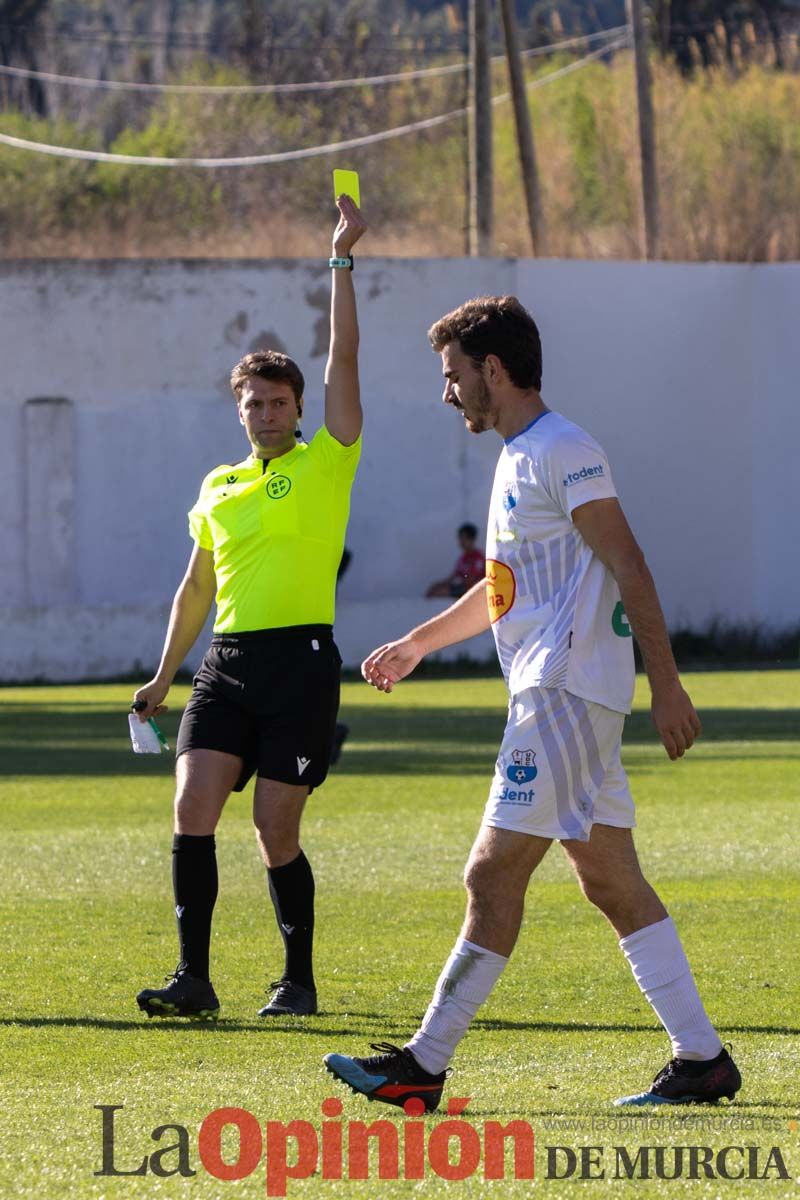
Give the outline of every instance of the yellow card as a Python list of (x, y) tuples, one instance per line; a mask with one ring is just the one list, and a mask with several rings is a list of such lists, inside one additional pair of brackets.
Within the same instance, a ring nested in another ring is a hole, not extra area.
[(351, 197), (357, 207), (360, 207), (360, 190), (358, 173), (355, 171), (339, 169), (333, 171), (334, 192), (335, 200), (341, 195), (345, 194)]

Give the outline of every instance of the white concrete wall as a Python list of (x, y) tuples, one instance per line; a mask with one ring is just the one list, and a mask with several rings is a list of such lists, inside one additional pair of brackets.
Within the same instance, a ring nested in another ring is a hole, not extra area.
[[(338, 637), (348, 663), (436, 607), (418, 599), (427, 582), (446, 573), (457, 553), (453, 530), (467, 518), (482, 525), (499, 443), (494, 435), (469, 436), (457, 414), (442, 407), (440, 366), (424, 334), (431, 321), (470, 295), (514, 291), (538, 318), (544, 343), (545, 401), (588, 428), (606, 446), (625, 508), (651, 562), (671, 625), (700, 625), (715, 616), (785, 625), (798, 621), (800, 580), (791, 486), (800, 436), (795, 335), (800, 304), (800, 267), (489, 260), (360, 260), (356, 268), (362, 335), (362, 386), (366, 412), (365, 451), (354, 492), (348, 544), (355, 556), (340, 591)], [(4, 518), (0, 525), (0, 678), (70, 678), (131, 670), (158, 657), (165, 611), (190, 552), (185, 515), (204, 473), (219, 462), (240, 460), (248, 452), (226, 382), (231, 366), (245, 351), (264, 346), (286, 349), (307, 374), (307, 431), (320, 424), (330, 279), (322, 262), (122, 261), (117, 262), (45, 261), (0, 263), (0, 501)], [(470, 651), (485, 656), (485, 638)]]

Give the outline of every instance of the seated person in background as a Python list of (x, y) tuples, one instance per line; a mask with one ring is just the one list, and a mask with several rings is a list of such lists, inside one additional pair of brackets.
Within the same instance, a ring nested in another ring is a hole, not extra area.
[(458, 539), (462, 552), (448, 578), (431, 584), (425, 594), (427, 598), (438, 597), (459, 597), (485, 576), (485, 554), (476, 544), (478, 532), (477, 527), (471, 523), (465, 523), (458, 530)]

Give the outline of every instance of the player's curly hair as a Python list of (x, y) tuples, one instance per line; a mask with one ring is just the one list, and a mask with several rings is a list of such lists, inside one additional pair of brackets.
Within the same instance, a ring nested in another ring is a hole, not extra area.
[(297, 364), (286, 355), (278, 351), (266, 350), (251, 352), (241, 359), (232, 370), (230, 381), (233, 392), (238, 401), (241, 395), (241, 389), (246, 380), (255, 376), (275, 382), (286, 382), (291, 388), (298, 406), (304, 395), (304, 377)]
[(480, 296), (469, 300), (434, 323), (427, 334), (435, 352), (440, 352), (451, 342), (458, 341), (465, 354), (470, 357), (477, 366), (481, 366), (489, 354), (497, 355), (514, 385), (522, 389), (541, 389), (542, 365), (542, 352), (539, 331), (533, 319), (515, 296)]

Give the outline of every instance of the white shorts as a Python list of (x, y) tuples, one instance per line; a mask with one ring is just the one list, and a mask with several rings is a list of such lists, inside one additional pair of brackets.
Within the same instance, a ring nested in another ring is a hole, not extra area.
[(635, 827), (634, 805), (619, 754), (625, 715), (556, 688), (528, 688), (510, 700), (509, 715), (483, 819), (485, 825), (558, 840), (571, 839), (587, 842), (593, 823), (625, 828)]

